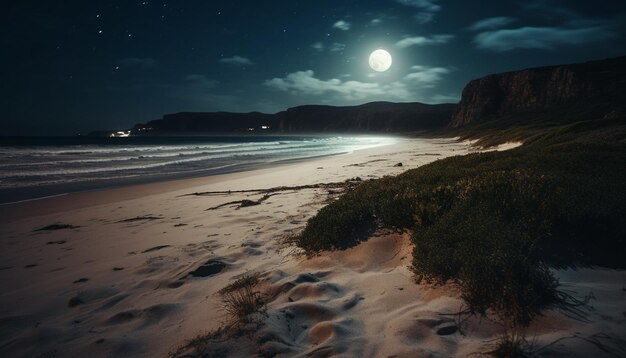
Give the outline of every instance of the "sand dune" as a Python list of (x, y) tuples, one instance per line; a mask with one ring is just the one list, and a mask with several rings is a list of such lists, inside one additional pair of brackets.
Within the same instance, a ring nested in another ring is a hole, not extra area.
[[(264, 193), (236, 193), (231, 191), (340, 182), (357, 177), (367, 179), (397, 174), (447, 156), (465, 154), (474, 150), (468, 143), (440, 139), (413, 141), (327, 158), (241, 173), (76, 194), (2, 207), (0, 277), (5, 287), (0, 296), (0, 350), (3, 356), (165, 356), (188, 339), (221, 326), (228, 320), (217, 291), (249, 272), (261, 274), (260, 288), (267, 299), (267, 309), (261, 326), (250, 336), (244, 335), (209, 347), (217, 355), (246, 356), (254, 355), (375, 357), (462, 356), (481, 351), (500, 333), (502, 328), (486, 319), (472, 318), (460, 326), (451, 314), (458, 311), (462, 303), (453, 286), (433, 287), (415, 284), (409, 268), (412, 250), (409, 233), (379, 232), (357, 247), (306, 258), (284, 240), (304, 227), (307, 220), (329, 201), (340, 195), (341, 190), (321, 187), (278, 191), (255, 206), (219, 205), (235, 201), (259, 201)], [(593, 293), (592, 308), (583, 320), (550, 310), (527, 330), (544, 354), (567, 356), (626, 356), (625, 271), (589, 269), (557, 272), (564, 287), (580, 297)], [(185, 196), (184, 194), (230, 190), (231, 194)]]

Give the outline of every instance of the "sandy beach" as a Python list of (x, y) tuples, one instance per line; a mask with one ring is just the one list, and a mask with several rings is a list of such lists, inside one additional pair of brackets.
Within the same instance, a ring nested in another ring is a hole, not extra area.
[[(442, 158), (477, 151), (470, 143), (447, 139), (418, 139), (346, 154), (251, 171), (72, 194), (52, 198), (0, 206), (0, 279), (5, 287), (0, 294), (0, 356), (56, 357), (165, 356), (189, 339), (222, 326), (227, 319), (218, 291), (246, 273), (259, 273), (262, 280), (260, 288), (267, 299), (266, 319), (255, 335), (238, 337), (216, 346), (222, 356), (254, 356), (437, 357), (464, 356), (486, 350), (503, 328), (477, 316), (459, 326), (453, 315), (463, 303), (452, 286), (433, 287), (415, 284), (410, 268), (412, 247), (409, 233), (377, 232), (368, 241), (348, 250), (323, 253), (310, 259), (285, 240), (305, 227), (307, 220), (328, 202), (341, 195), (341, 190), (317, 184), (373, 179), (398, 174)], [(550, 310), (530, 326), (527, 333), (542, 354), (570, 357), (626, 356), (626, 272), (592, 268), (556, 272), (563, 287), (578, 298), (591, 297), (584, 318)], [(265, 199), (263, 192), (236, 192), (246, 190), (284, 187)], [(250, 206), (240, 205), (246, 200), (259, 202)], [(210, 195), (187, 195), (207, 192), (224, 192)], [(509, 149), (521, 143), (515, 143), (498, 149)]]

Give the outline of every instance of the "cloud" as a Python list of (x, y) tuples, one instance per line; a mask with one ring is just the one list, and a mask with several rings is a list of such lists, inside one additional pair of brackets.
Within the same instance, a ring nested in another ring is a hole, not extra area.
[(533, 11), (542, 17), (557, 17), (569, 19), (576, 18), (580, 17), (578, 13), (568, 8), (563, 6), (559, 6), (554, 0), (535, 0), (531, 1), (527, 1), (524, 5), (524, 9), (528, 11)]
[(400, 100), (408, 100), (412, 97), (405, 84), (398, 81), (388, 84), (382, 85), (378, 83), (371, 83), (355, 81), (343, 81), (339, 79), (320, 80), (314, 76), (314, 71), (309, 70), (292, 73), (283, 78), (275, 78), (265, 81), (265, 85), (275, 89), (287, 92), (296, 95), (321, 95), (329, 93), (340, 95), (344, 100), (363, 100), (369, 97), (379, 97), (383, 96)]
[(351, 24), (350, 23), (343, 20), (339, 20), (341, 21), (338, 21), (333, 24), (333, 28), (335, 28), (341, 30), (346, 31), (350, 30), (351, 26)]
[(122, 65), (132, 67), (138, 67), (146, 69), (148, 69), (156, 67), (157, 63), (156, 59), (150, 58), (144, 58), (128, 57), (117, 62)]
[(396, 0), (396, 2), (401, 4), (407, 6), (418, 8), (424, 10), (424, 11), (435, 12), (439, 11), (441, 8), (441, 6), (437, 4), (437, 0)]
[(474, 38), (474, 42), (478, 48), (501, 52), (519, 49), (552, 49), (558, 46), (567, 45), (576, 45), (587, 44), (618, 37), (618, 34), (607, 26), (601, 25), (595, 26), (576, 28), (562, 27), (524, 27), (513, 29), (504, 29), (492, 31), (481, 32)]
[(196, 74), (191, 74), (184, 76), (184, 80), (198, 86), (200, 86), (204, 88), (213, 88), (218, 82), (214, 80), (208, 78), (204, 75)]
[(420, 24), (426, 24), (430, 22), (434, 19), (435, 14), (430, 12), (417, 12), (414, 17), (416, 21)]
[(415, 14), (415, 20), (420, 24), (426, 24), (430, 22), (434, 19), (436, 13), (441, 10), (441, 6), (439, 5), (437, 0), (396, 0), (397, 3), (407, 6), (415, 8), (421, 10)]
[(254, 65), (254, 63), (249, 59), (245, 57), (239, 56), (238, 57), (237, 55), (229, 58), (223, 58), (219, 60), (219, 63), (228, 65), (239, 66), (247, 66)]
[(412, 72), (404, 77), (404, 80), (412, 84), (418, 85), (423, 88), (431, 88), (441, 81), (443, 75), (450, 73), (449, 69), (441, 67), (413, 66), (411, 68)]
[(429, 37), (419, 36), (408, 36), (401, 40), (396, 43), (396, 46), (400, 48), (406, 48), (412, 46), (422, 46), (440, 44), (444, 44), (450, 41), (455, 36), (446, 34), (442, 34), (440, 35), (434, 35)]
[(321, 52), (324, 51), (324, 44), (321, 42), (317, 42), (311, 45), (311, 47), (317, 51)]
[(460, 100), (460, 95), (457, 93), (450, 93), (448, 94), (436, 94), (430, 97), (431, 104), (432, 103), (458, 103)]
[(346, 47), (346, 45), (344, 44), (335, 42), (335, 43), (332, 44), (329, 49), (332, 52), (343, 52)]
[(469, 30), (474, 31), (492, 30), (501, 28), (510, 24), (517, 20), (514, 18), (500, 16), (502, 17), (492, 17), (483, 19), (476, 22), (469, 27)]
[[(293, 72), (282, 78), (275, 78), (265, 81), (266, 86), (298, 96), (311, 96), (334, 95), (339, 96), (333, 100), (359, 101), (370, 100), (427, 101), (441, 103), (445, 97), (446, 101), (451, 97), (435, 94), (428, 95), (429, 90), (436, 86), (450, 70), (444, 67), (412, 66), (410, 72), (400, 80), (385, 84), (374, 82), (363, 82), (351, 80), (343, 80), (335, 78), (326, 80), (316, 78), (313, 70)], [(349, 75), (342, 75), (341, 78), (349, 78)], [(376, 74), (372, 74), (369, 78), (376, 77)]]
[(380, 18), (375, 18), (370, 21), (370, 25), (372, 25), (372, 26), (381, 24), (384, 21)]

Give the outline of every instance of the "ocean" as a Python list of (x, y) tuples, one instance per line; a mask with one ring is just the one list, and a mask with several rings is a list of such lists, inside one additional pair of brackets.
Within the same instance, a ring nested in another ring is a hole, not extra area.
[(162, 137), (95, 138), (91, 137), (40, 137), (0, 138), (0, 204), (4, 204), (79, 191), (100, 189), (110, 187), (174, 179), (195, 177), (247, 170), (269, 165), (318, 157), (349, 153), (356, 150), (397, 143), (401, 138), (385, 136), (330, 135), (326, 136), (230, 136)]

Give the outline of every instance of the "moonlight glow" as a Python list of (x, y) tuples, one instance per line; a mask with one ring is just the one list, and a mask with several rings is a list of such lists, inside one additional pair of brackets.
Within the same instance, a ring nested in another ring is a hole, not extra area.
[(384, 72), (388, 70), (391, 66), (392, 62), (392, 58), (389, 52), (383, 49), (378, 49), (370, 54), (369, 59), (369, 64), (372, 69), (378, 72)]

